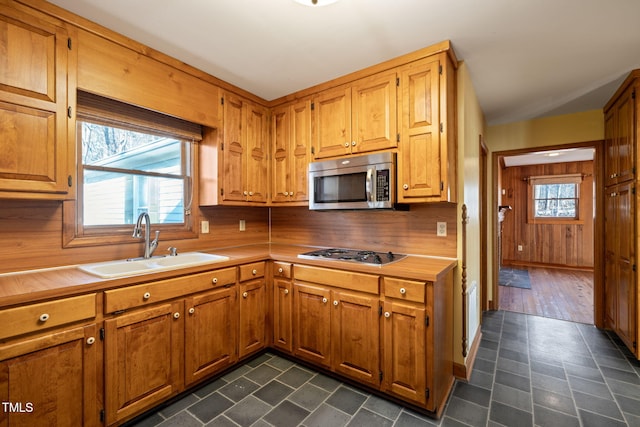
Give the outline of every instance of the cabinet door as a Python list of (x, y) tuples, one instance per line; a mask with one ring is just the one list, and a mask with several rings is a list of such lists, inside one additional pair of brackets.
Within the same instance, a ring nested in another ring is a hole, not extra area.
[(291, 172), (290, 170), (291, 181), (289, 189), (289, 195), (293, 202), (303, 202), (308, 201), (309, 197), (308, 188), (308, 165), (310, 161), (312, 142), (311, 111), (311, 104), (310, 100), (305, 100), (297, 103), (292, 106), (291, 122)]
[(107, 425), (126, 419), (154, 406), (181, 390), (181, 366), (180, 359), (184, 351), (182, 312), (182, 302), (168, 303), (111, 319), (105, 321), (105, 343), (106, 421)]
[(443, 164), (446, 165), (446, 159), (442, 158), (440, 131), (440, 115), (439, 100), (440, 94), (439, 61), (431, 59), (416, 62), (402, 70), (400, 77), (401, 139), (399, 147), (398, 164), (398, 202), (439, 200), (441, 195)]
[(331, 320), (330, 291), (326, 288), (298, 283), (294, 282), (294, 355), (328, 368), (331, 364)]
[(397, 147), (397, 121), (396, 110), (397, 106), (396, 95), (396, 72), (388, 74), (376, 75), (356, 82), (352, 87), (352, 131), (353, 135), (352, 152), (365, 152)]
[(332, 331), (331, 336), (332, 348), (333, 368), (337, 372), (373, 386), (378, 386), (380, 382), (379, 375), (380, 371), (379, 350), (379, 298), (362, 294), (345, 291), (332, 291)]
[(426, 405), (427, 401), (426, 390), (426, 360), (425, 309), (390, 301), (385, 301), (383, 307), (382, 327), (383, 331), (383, 380), (382, 387), (384, 391), (394, 394), (404, 399), (416, 402), (421, 405)]
[(618, 163), (617, 118), (615, 105), (613, 108), (606, 113), (604, 125), (605, 129), (605, 186), (613, 185), (617, 183)]
[(635, 196), (632, 192), (632, 184), (618, 185), (615, 198), (618, 250), (616, 258), (617, 280), (617, 331), (620, 337), (633, 352), (638, 351), (633, 347), (636, 340), (636, 293), (634, 265), (635, 255), (635, 241), (628, 236), (635, 236), (634, 225), (635, 216), (633, 207), (635, 202)]
[(185, 384), (188, 386), (200, 380), (233, 364), (237, 359), (237, 325), (236, 288), (234, 286), (186, 298), (185, 303)]
[(0, 402), (12, 403), (13, 407), (4, 407), (0, 412), (0, 425), (16, 427), (47, 426), (73, 427), (78, 426), (100, 426), (100, 409), (97, 404), (100, 383), (97, 368), (98, 343), (96, 339), (96, 325), (89, 325), (13, 344), (0, 346)]
[(273, 346), (290, 353), (293, 351), (292, 336), (292, 306), (293, 298), (292, 285), (290, 279), (286, 279), (274, 278), (274, 295), (273, 318), (274, 337)]
[(351, 153), (352, 140), (351, 129), (351, 87), (340, 87), (340, 88), (328, 90), (318, 95), (313, 101), (314, 115), (314, 127), (315, 133), (314, 144), (315, 158), (318, 159), (335, 156), (338, 156)]
[(604, 294), (605, 294), (604, 303), (605, 326), (613, 330), (617, 329), (618, 282), (617, 275), (618, 237), (619, 233), (617, 230), (617, 216), (616, 212), (617, 208), (617, 193), (615, 187), (608, 189), (605, 193), (605, 281), (604, 285), (605, 289)]
[(277, 203), (287, 202), (291, 199), (289, 193), (291, 186), (291, 178), (290, 174), (291, 168), (291, 106), (286, 106), (274, 109), (272, 116), (272, 136), (273, 140), (272, 169), (272, 202)]
[(269, 118), (268, 109), (253, 104), (247, 103), (247, 121), (246, 130), (247, 141), (246, 171), (247, 175), (246, 184), (246, 200), (251, 202), (266, 203), (268, 199), (269, 180), (268, 171), (269, 162), (268, 155), (270, 147), (269, 134)]
[(266, 284), (264, 279), (258, 279), (239, 284), (240, 288), (239, 317), (240, 321), (239, 332), (239, 357), (243, 357), (264, 348), (266, 344), (266, 310), (267, 306), (266, 301)]
[(230, 93), (226, 93), (224, 99), (224, 125), (223, 138), (224, 144), (222, 152), (224, 173), (222, 178), (223, 184), (222, 191), (223, 189), (222, 201), (245, 201), (246, 182), (247, 166), (245, 158), (247, 149), (245, 128), (247, 119), (246, 114), (245, 101), (238, 97)]
[(617, 127), (617, 182), (625, 182), (634, 178), (635, 154), (635, 122), (636, 118), (634, 89), (632, 88), (625, 92), (619, 101), (615, 104), (617, 119), (616, 123)]
[(55, 25), (16, 11), (10, 11), (5, 8), (2, 12), (16, 14), (12, 17), (0, 15), (0, 49), (3, 58), (0, 62), (0, 150), (0, 194), (7, 197), (30, 198), (63, 198), (69, 190), (68, 179), (69, 171), (67, 165), (68, 153), (67, 134), (67, 34), (65, 30)]

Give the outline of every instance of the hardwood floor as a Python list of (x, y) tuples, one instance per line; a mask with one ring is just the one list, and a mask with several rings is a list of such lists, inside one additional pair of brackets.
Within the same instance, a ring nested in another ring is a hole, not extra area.
[(593, 313), (593, 272), (531, 267), (529, 269), (531, 284), (531, 289), (522, 289), (513, 287), (499, 286), (499, 297), (500, 301), (499, 308), (503, 310), (589, 324), (594, 324)]

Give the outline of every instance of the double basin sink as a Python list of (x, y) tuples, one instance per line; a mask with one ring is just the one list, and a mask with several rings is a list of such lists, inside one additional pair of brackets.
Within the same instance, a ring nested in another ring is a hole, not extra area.
[(196, 266), (225, 261), (229, 259), (229, 257), (219, 255), (197, 252), (187, 252), (172, 256), (153, 257), (148, 259), (118, 260), (90, 264), (78, 265), (77, 268), (90, 274), (103, 278), (115, 278), (134, 275), (154, 273), (176, 269)]

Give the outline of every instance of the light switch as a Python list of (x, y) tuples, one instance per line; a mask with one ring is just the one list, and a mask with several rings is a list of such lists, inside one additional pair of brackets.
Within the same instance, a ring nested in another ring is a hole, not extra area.
[(209, 221), (205, 220), (202, 220), (201, 223), (201, 232), (202, 234), (206, 234), (209, 233)]
[(246, 223), (244, 219), (240, 219), (239, 222), (239, 231), (245, 231), (246, 229)]

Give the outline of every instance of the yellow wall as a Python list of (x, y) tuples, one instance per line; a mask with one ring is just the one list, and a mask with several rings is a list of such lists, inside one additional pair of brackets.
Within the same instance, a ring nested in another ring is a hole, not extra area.
[[(480, 278), (480, 254), (483, 249), (480, 244), (479, 208), (480, 204), (479, 189), (480, 174), (479, 163), (480, 152), (479, 145), (479, 138), (484, 132), (484, 117), (477, 98), (466, 64), (461, 62), (458, 69), (457, 78), (458, 142), (458, 171), (459, 175), (458, 192), (459, 196), (458, 213), (458, 259), (462, 260), (462, 235), (461, 228), (462, 208), (463, 204), (467, 206), (468, 221), (467, 226), (467, 289), (471, 288), (474, 282), (479, 286)], [(454, 293), (454, 362), (458, 364), (466, 363), (462, 355), (462, 293), (461, 270), (459, 267), (456, 277)], [(479, 300), (475, 307), (467, 306), (467, 329), (468, 347), (471, 345), (476, 334), (480, 319)], [(481, 295), (478, 287), (476, 295)]]
[[(574, 143), (604, 140), (604, 118), (602, 110), (592, 110), (585, 112), (549, 117), (487, 127), (485, 141), (490, 152), (488, 170), (488, 187), (489, 191), (488, 204), (488, 256), (489, 300), (493, 299), (491, 285), (493, 278), (495, 246), (494, 236), (497, 231), (497, 207), (499, 202), (497, 190), (494, 186), (494, 175), (498, 169), (493, 163), (493, 154), (505, 151), (532, 148), (555, 146)], [(497, 300), (493, 304), (497, 309)]]

